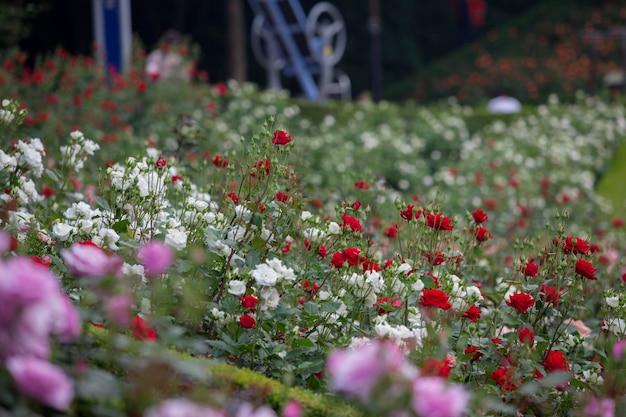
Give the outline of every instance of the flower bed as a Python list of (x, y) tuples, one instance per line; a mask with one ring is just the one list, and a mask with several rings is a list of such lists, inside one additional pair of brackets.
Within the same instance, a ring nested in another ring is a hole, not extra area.
[[(2, 364), (0, 406), (9, 411), (49, 414), (56, 410), (79, 414), (192, 415), (332, 415), (336, 407), (314, 407), (286, 391), (293, 385), (316, 391), (336, 401), (339, 395), (372, 415), (622, 415), (626, 385), (624, 349), (626, 306), (622, 265), (624, 223), (593, 190), (613, 150), (624, 142), (624, 108), (581, 96), (575, 105), (561, 106), (554, 100), (509, 122), (495, 121), (470, 131), (465, 121), (474, 111), (451, 102), (429, 108), (403, 109), (387, 104), (356, 103), (316, 109), (314, 114), (282, 94), (256, 92), (252, 86), (199, 86), (159, 83), (137, 90), (127, 85), (148, 80), (119, 78), (125, 88), (98, 86), (84, 108), (53, 105), (47, 121), (34, 122), (27, 117), (48, 107), (38, 93), (18, 84), (16, 100), (2, 100), (0, 179), (3, 187), (0, 298), (0, 357)], [(191, 358), (229, 363), (284, 382), (285, 395), (263, 379), (240, 388), (219, 382), (225, 372), (206, 372), (206, 365)], [(84, 80), (77, 77), (54, 95), (64, 104)]]

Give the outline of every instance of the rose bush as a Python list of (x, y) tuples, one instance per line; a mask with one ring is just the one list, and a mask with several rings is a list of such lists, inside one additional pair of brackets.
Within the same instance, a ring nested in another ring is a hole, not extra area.
[[(138, 99), (115, 101), (115, 86), (101, 119), (95, 111), (83, 121), (97, 136), (75, 129), (65, 135), (48, 130), (51, 141), (27, 138), (21, 133), (29, 113), (16, 100), (4, 99), (0, 163), (3, 275), (0, 282), (3, 372), (0, 381), (10, 394), (0, 397), (0, 405), (7, 410), (41, 412), (39, 405), (96, 414), (119, 407), (121, 413), (160, 415), (181, 412), (235, 415), (271, 415), (277, 411), (261, 406), (263, 394), (256, 392), (245, 407), (239, 395), (211, 382), (193, 365), (163, 356), (166, 349), (184, 351), (195, 357), (217, 359), (332, 396), (334, 389), (374, 415), (569, 415), (603, 409), (623, 410), (626, 377), (620, 340), (626, 339), (626, 297), (622, 275), (623, 223), (615, 222), (592, 188), (596, 172), (624, 137), (624, 109), (586, 98), (574, 106), (547, 105), (532, 116), (512, 124), (495, 123), (470, 136), (461, 117), (468, 108), (423, 109), (414, 121), (389, 116), (399, 111), (387, 104), (350, 103), (315, 124), (300, 113), (299, 105), (273, 93), (255, 94), (233, 83), (227, 90), (210, 87), (198, 101), (215, 103), (190, 110), (188, 116), (159, 118), (147, 131), (140, 121), (135, 128), (149, 139), (140, 140), (131, 129), (116, 125), (129, 141), (124, 156), (106, 145), (103, 131), (90, 125), (108, 122), (119, 107), (140, 105)], [(428, 150), (424, 134), (449, 144), (450, 159), (441, 160), (444, 148), (431, 149), (421, 164), (403, 154)], [(386, 182), (383, 177), (390, 155), (398, 171)], [(164, 94), (166, 86), (154, 85), (141, 93)], [(15, 361), (25, 354), (47, 364)], [(40, 104), (34, 91), (23, 97)], [(59, 393), (43, 389), (53, 382)], [(151, 106), (164, 104), (154, 96)]]

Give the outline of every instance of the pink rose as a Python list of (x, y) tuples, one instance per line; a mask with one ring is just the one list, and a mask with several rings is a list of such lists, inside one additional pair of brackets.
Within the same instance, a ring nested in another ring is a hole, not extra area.
[(45, 360), (32, 357), (25, 357), (16, 356), (9, 358), (6, 362), (6, 366), (14, 380), (18, 390), (28, 397), (41, 402), (43, 404), (58, 410), (64, 411), (68, 409), (73, 399), (74, 394), (73, 389), (73, 382), (64, 374), (62, 370)]

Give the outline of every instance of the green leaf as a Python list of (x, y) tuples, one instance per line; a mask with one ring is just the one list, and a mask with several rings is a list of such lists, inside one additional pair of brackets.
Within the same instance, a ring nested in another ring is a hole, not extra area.
[(320, 311), (323, 312), (335, 312), (340, 308), (341, 304), (342, 303), (336, 302), (325, 302), (320, 305)]
[(544, 387), (554, 387), (558, 386), (567, 382), (571, 379), (571, 373), (566, 371), (556, 371), (550, 373), (539, 381), (540, 385)]
[(97, 206), (106, 210), (111, 210), (109, 205), (107, 201), (98, 196), (94, 196), (94, 201), (95, 199)]
[(124, 219), (124, 220), (119, 221), (112, 225), (112, 229), (119, 234), (125, 232), (130, 224), (128, 219)]
[(305, 312), (311, 315), (315, 315), (319, 314), (319, 308), (317, 304), (310, 302), (306, 302), (303, 307)]
[(77, 381), (76, 388), (76, 394), (77, 398), (98, 400), (107, 399), (116, 399), (121, 397), (121, 384), (111, 373), (98, 369), (90, 367), (85, 372)]
[(235, 349), (231, 346), (224, 342), (219, 340), (208, 340), (207, 343), (214, 348), (234, 355), (237, 353)]

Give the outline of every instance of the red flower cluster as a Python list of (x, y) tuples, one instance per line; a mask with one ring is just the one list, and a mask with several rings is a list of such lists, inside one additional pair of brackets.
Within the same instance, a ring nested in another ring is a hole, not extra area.
[(563, 242), (563, 248), (565, 253), (582, 254), (588, 254), (590, 250), (589, 243), (582, 239), (572, 236), (567, 236)]
[(482, 226), (478, 226), (475, 231), (474, 234), (476, 238), (479, 242), (483, 242), (493, 237), (491, 233), (490, 233), (488, 229)]
[(157, 338), (157, 335), (155, 329), (147, 324), (147, 323), (143, 318), (138, 315), (135, 315), (132, 320), (131, 325), (131, 329), (135, 337), (139, 340), (146, 340), (154, 342)]
[(453, 230), (454, 226), (451, 219), (441, 213), (435, 213), (430, 212), (427, 216), (426, 225), (434, 229), (439, 230)]
[(413, 218), (417, 219), (419, 218), (423, 215), (424, 211), (425, 210), (417, 210), (414, 214), (414, 205), (407, 205), (407, 208), (403, 210), (400, 210), (400, 216), (404, 219), (410, 222)]
[(551, 286), (546, 285), (542, 285), (539, 290), (539, 292), (546, 303), (551, 303), (555, 307), (557, 306), (560, 300), (561, 293), (555, 288)]
[(277, 201), (284, 203), (288, 200), (290, 194), (280, 191), (276, 193), (275, 197)]
[(466, 318), (470, 320), (475, 323), (477, 322), (481, 315), (481, 311), (479, 308), (472, 304), (468, 309), (468, 310), (461, 315), (462, 318)]
[(480, 209), (476, 209), (472, 214), (472, 216), (474, 220), (477, 224), (480, 224), (488, 221), (488, 215), (484, 211)]
[(253, 177), (262, 177), (268, 175), (269, 175), (271, 167), (271, 162), (268, 160), (262, 160), (258, 161), (254, 164), (252, 172), (249, 174)]
[(250, 329), (254, 328), (256, 325), (256, 321), (254, 317), (248, 314), (243, 314), (245, 315), (240, 316), (239, 321), (240, 324), (243, 328)]
[(160, 156), (155, 163), (158, 168), (162, 168), (166, 166), (167, 164), (167, 163), (166, 159), (161, 156)]
[(423, 307), (433, 307), (442, 309), (447, 310), (453, 306), (449, 302), (449, 297), (444, 291), (436, 289), (423, 289), (422, 292), (419, 303), (418, 304)]
[(509, 392), (517, 390), (517, 385), (513, 380), (512, 382), (514, 370), (507, 365), (502, 365), (488, 377), (493, 380), (501, 387), (502, 392)]
[(549, 372), (558, 371), (570, 371), (570, 366), (567, 357), (560, 351), (550, 350), (547, 355), (545, 360), (541, 363), (547, 371)]
[(243, 308), (250, 309), (248, 310), (255, 311), (256, 307), (259, 301), (257, 297), (256, 297), (252, 295), (248, 294), (240, 298), (240, 301)]
[(532, 277), (536, 276), (538, 275), (538, 271), (539, 269), (537, 265), (531, 262), (526, 262), (526, 264), (521, 267), (521, 269), (525, 276)]
[(342, 216), (343, 224), (340, 226), (343, 228), (349, 227), (351, 231), (355, 232), (362, 231), (362, 226), (359, 220), (353, 217), (346, 214), (345, 214), (343, 215)]
[(509, 301), (506, 302), (506, 304), (516, 309), (521, 313), (527, 313), (529, 308), (531, 308), (535, 303), (534, 299), (529, 294), (523, 293), (516, 293), (511, 295)]
[(371, 189), (370, 188), (370, 184), (361, 179), (361, 180), (358, 181), (354, 183), (354, 187), (358, 189), (367, 190)]
[(580, 275), (590, 280), (597, 280), (595, 273), (598, 269), (593, 267), (592, 263), (583, 259), (577, 259), (575, 266), (575, 271)]
[(291, 137), (286, 131), (282, 130), (275, 130), (271, 142), (276, 145), (284, 145), (290, 143), (292, 139)]
[(480, 347), (478, 346), (469, 346), (463, 350), (464, 355), (473, 354), (471, 360), (474, 361), (478, 360), (480, 357), (484, 356), (482, 352), (480, 352)]
[(528, 327), (526, 327), (518, 331), (518, 340), (522, 343), (531, 345), (534, 341), (534, 332)]
[(336, 268), (341, 268), (346, 261), (351, 266), (357, 266), (359, 263), (359, 258), (360, 250), (357, 248), (350, 248), (352, 247), (346, 249), (342, 252), (337, 252), (333, 254), (331, 261), (331, 265)]
[(229, 164), (229, 163), (224, 157), (220, 155), (216, 155), (213, 159), (212, 161), (213, 165), (214, 165), (219, 168), (226, 168)]
[(455, 363), (455, 359), (449, 354), (444, 358), (438, 360), (432, 357), (430, 357), (425, 361), (420, 370), (420, 376), (436, 376), (444, 378), (448, 378), (451, 371)]

